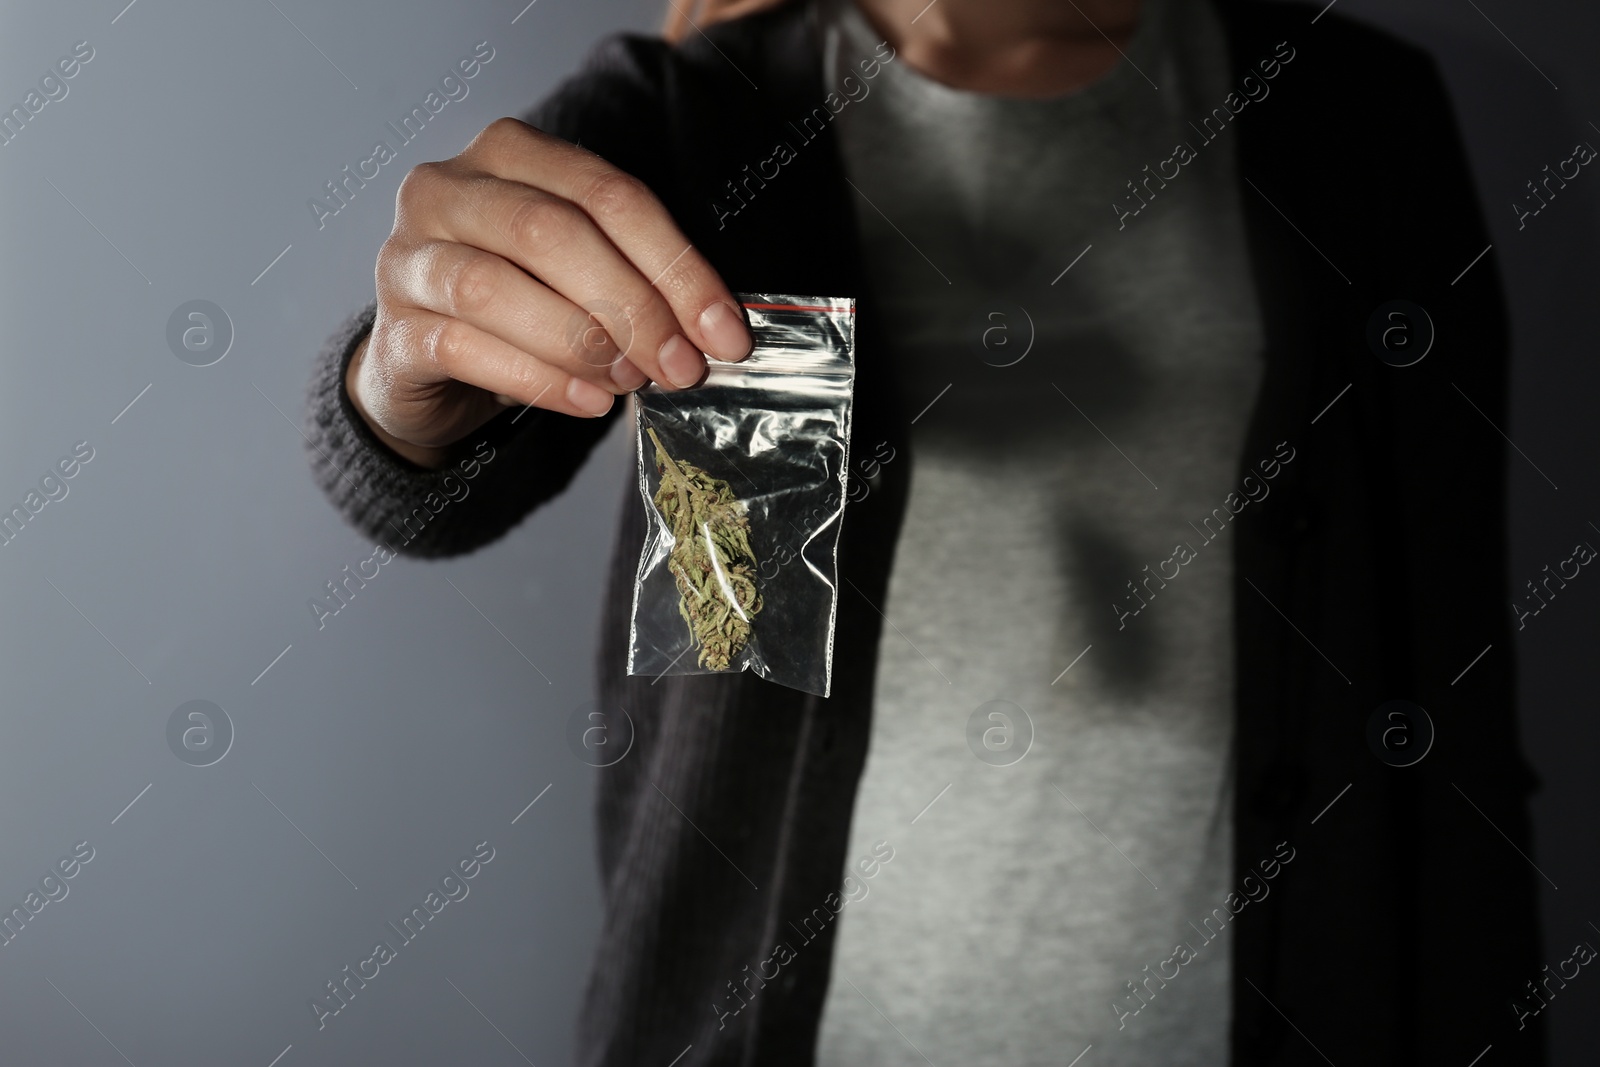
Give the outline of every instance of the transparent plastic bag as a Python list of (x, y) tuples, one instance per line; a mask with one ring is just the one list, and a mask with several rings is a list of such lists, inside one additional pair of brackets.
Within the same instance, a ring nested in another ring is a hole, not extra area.
[(747, 670), (782, 686), (829, 696), (838, 592), (837, 551), (846, 495), (855, 364), (854, 299), (739, 293), (755, 340), (752, 354), (737, 364), (710, 359), (706, 379), (692, 390), (668, 391), (651, 382), (634, 394), (639, 487), (650, 524), (634, 584), (628, 674), (649, 676), (725, 673)]

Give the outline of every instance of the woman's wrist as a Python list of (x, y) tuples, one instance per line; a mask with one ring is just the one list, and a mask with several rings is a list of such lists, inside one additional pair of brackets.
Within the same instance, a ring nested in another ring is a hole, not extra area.
[(382, 428), (372, 416), (363, 401), (360, 385), (360, 375), (367, 347), (371, 336), (370, 331), (361, 341), (351, 358), (344, 379), (344, 388), (352, 406), (376, 438), (392, 451), (416, 465), (430, 469), (437, 469), (445, 463), (445, 450), (418, 445), (397, 438)]

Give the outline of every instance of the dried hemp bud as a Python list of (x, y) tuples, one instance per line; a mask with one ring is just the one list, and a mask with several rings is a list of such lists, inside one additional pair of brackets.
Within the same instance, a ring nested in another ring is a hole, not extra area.
[(680, 593), (679, 610), (690, 630), (693, 646), (699, 649), (698, 665), (714, 670), (726, 670), (749, 640), (752, 618), (761, 609), (762, 601), (756, 585), (756, 563), (749, 542), (749, 522), (744, 504), (735, 497), (728, 482), (714, 477), (696, 466), (670, 458), (653, 427), (646, 430), (656, 449), (656, 467), (661, 480), (653, 499), (674, 537), (667, 564)]

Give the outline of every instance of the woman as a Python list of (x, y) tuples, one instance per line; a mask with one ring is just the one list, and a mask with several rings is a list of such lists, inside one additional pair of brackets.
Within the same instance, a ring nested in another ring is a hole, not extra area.
[[(1517, 747), (1506, 622), (1501, 441), (1461, 415), (1458, 391), (1502, 423), (1506, 327), (1492, 258), (1449, 281), (1487, 243), (1452, 118), (1430, 60), (1414, 49), (1316, 8), (1235, 0), (790, 1), (673, 9), (668, 41), (617, 35), (522, 122), (495, 122), (458, 156), (408, 174), (377, 268), (377, 298), (324, 351), (311, 394), (318, 479), (351, 520), (377, 538), (406, 525), (410, 554), (452, 555), (491, 541), (565, 486), (636, 387), (694, 388), (710, 359), (741, 360), (751, 345), (734, 293), (756, 291), (858, 297), (857, 450), (882, 457), (844, 520), (834, 696), (825, 700), (741, 676), (626, 677), (626, 616), (645, 515), (631, 487), (614, 553), (599, 668), (601, 699), (630, 713), (636, 750), (602, 778), (598, 816), (606, 916), (579, 1031), (583, 1064), (1046, 1063), (1194, 1064), (1467, 1062), (1491, 1042), (1512, 1063), (1542, 1062), (1541, 1032), (1507, 1007), (1538, 968), (1533, 878), (1484, 819), (1526, 850), (1529, 771)], [(1409, 765), (1367, 739), (1372, 716), (1395, 699), (1449, 714), (1427, 758)], [(1410, 367), (1364, 337), (1401, 298), (1449, 331), (1449, 347)], [(430, 513), (441, 471), (487, 449), (491, 489)], [(1428, 195), (1394, 203), (1396, 174), (1429, 175)], [(1486, 643), (1501, 650), (1454, 688), (1449, 680)], [(1497, 916), (1465, 935), (1466, 913)]]

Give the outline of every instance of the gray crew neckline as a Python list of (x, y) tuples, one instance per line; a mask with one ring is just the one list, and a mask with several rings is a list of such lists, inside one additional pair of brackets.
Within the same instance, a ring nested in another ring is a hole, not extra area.
[[(1157, 90), (1146, 74), (1157, 67), (1164, 41), (1168, 0), (1142, 0), (1138, 25), (1117, 63), (1106, 74), (1078, 89), (1046, 97), (1025, 97), (955, 88), (928, 77), (902, 61), (883, 65), (882, 75), (888, 85), (936, 107), (963, 109), (983, 109), (992, 114), (1056, 112), (1070, 113), (1101, 106), (1138, 88), (1153, 92)], [(882, 39), (853, 0), (823, 0), (824, 15), (837, 26), (848, 47), (859, 54), (870, 54)]]

